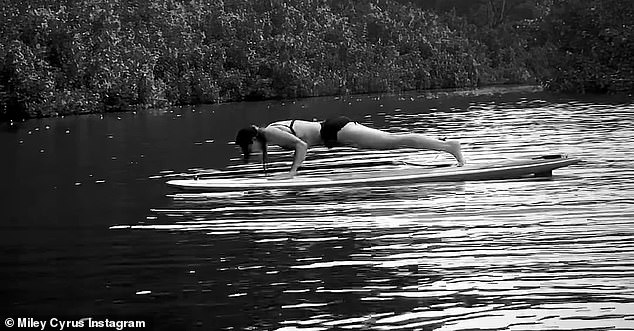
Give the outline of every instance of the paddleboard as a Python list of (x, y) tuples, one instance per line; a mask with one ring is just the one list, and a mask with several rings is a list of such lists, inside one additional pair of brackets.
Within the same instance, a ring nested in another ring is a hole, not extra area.
[(309, 173), (302, 173), (293, 178), (287, 179), (281, 179), (271, 176), (255, 175), (230, 177), (221, 176), (199, 179), (181, 179), (166, 181), (169, 186), (187, 190), (211, 192), (226, 191), (242, 191), (280, 189), (297, 189), (354, 186), (374, 186), (434, 182), (454, 182), (510, 179), (528, 177), (545, 177), (552, 176), (552, 170), (578, 163), (580, 159), (568, 157), (564, 155), (556, 155), (503, 161), (495, 163), (479, 163), (468, 164), (462, 167), (453, 166), (421, 165), (405, 163), (377, 168), (373, 167), (361, 170), (355, 169), (348, 172), (344, 171), (313, 174)]

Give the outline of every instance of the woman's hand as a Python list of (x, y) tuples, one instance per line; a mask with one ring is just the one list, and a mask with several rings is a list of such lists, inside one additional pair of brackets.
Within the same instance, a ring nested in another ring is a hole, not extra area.
[(272, 180), (290, 180), (294, 178), (294, 174), (290, 173), (285, 173), (273, 175), (271, 176), (267, 176), (267, 179)]

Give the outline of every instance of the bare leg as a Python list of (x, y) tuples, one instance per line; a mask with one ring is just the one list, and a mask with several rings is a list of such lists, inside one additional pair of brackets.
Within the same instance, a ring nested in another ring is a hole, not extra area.
[(458, 162), (459, 166), (463, 166), (465, 162), (459, 141), (443, 141), (427, 137), (425, 135), (413, 133), (401, 134), (390, 133), (364, 126), (360, 124), (348, 123), (338, 134), (338, 140), (342, 143), (360, 148), (379, 149), (413, 148), (449, 152)]

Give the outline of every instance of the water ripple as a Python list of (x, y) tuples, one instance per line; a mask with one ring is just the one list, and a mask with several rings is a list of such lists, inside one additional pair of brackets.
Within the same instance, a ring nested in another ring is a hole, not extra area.
[[(549, 180), (517, 180), (468, 183), (442, 183), (374, 188), (368, 187), (317, 190), (195, 194), (174, 192), (168, 205), (151, 209), (149, 218), (139, 223), (113, 226), (114, 231), (153, 231), (171, 234), (196, 233), (200, 247), (228, 245), (223, 257), (246, 261), (239, 267), (204, 262), (219, 258), (211, 251), (204, 254), (199, 266), (216, 269), (210, 285), (230, 279), (221, 272), (252, 282), (229, 292), (228, 297), (242, 305), (275, 307), (276, 330), (325, 330), (334, 328), (386, 330), (435, 329), (440, 330), (629, 329), (634, 331), (634, 170), (632, 166), (634, 135), (634, 105), (572, 100), (546, 100), (525, 95), (512, 100), (494, 101), (475, 98), (468, 103), (469, 112), (433, 111), (421, 115), (396, 101), (372, 99), (358, 101), (385, 104), (386, 112), (379, 114), (390, 131), (423, 131), (431, 136), (445, 136), (462, 139), (469, 162), (494, 160), (561, 151), (584, 159), (584, 163), (560, 170)], [(393, 152), (354, 151), (357, 160), (403, 159), (442, 162), (448, 159), (436, 153), (401, 150)], [(318, 149), (310, 157), (335, 163), (349, 158), (350, 151)], [(290, 155), (281, 152), (273, 155), (273, 162), (281, 162)], [(253, 328), (272, 326), (266, 323), (253, 321)]]

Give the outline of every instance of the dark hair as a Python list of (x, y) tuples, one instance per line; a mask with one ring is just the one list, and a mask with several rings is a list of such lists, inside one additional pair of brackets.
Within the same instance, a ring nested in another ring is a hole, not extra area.
[(240, 129), (237, 134), (235, 141), (236, 145), (240, 146), (242, 150), (244, 162), (247, 163), (249, 159), (250, 155), (250, 150), (249, 146), (253, 143), (253, 139), (255, 136), (256, 141), (260, 143), (262, 151), (262, 155), (263, 169), (266, 174), (267, 149), (267, 145), (265, 136), (258, 129), (258, 128), (252, 125), (248, 127)]

